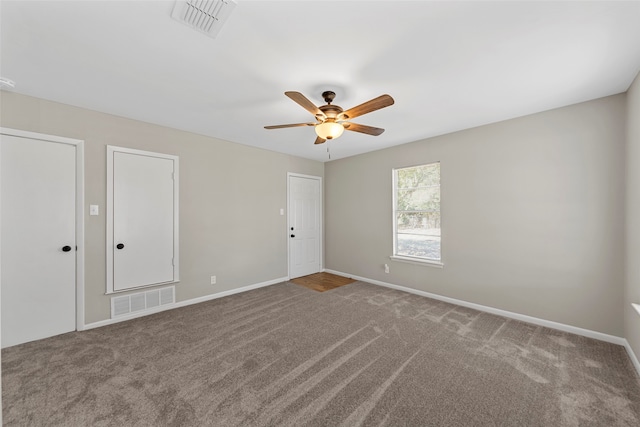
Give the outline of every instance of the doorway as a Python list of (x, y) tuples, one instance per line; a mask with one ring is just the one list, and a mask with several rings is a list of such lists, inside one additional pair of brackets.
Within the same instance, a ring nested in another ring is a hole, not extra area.
[(288, 173), (288, 238), (289, 278), (291, 279), (316, 273), (321, 270), (322, 260), (322, 178), (320, 177)]

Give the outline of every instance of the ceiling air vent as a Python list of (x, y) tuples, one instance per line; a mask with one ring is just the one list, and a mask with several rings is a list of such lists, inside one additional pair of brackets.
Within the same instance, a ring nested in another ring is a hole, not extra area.
[(236, 5), (235, 0), (176, 0), (171, 17), (213, 38), (215, 38), (224, 23), (229, 16)]

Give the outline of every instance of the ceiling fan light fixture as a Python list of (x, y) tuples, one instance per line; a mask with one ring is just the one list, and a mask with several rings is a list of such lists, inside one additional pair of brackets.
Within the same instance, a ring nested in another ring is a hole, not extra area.
[(333, 139), (337, 138), (342, 135), (344, 131), (344, 127), (340, 124), (333, 121), (326, 121), (315, 126), (315, 130), (317, 135), (321, 138), (328, 140), (329, 139)]

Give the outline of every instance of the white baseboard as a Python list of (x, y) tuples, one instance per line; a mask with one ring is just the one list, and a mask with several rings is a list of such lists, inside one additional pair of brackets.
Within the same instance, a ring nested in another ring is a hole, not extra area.
[(328, 269), (325, 269), (326, 272), (367, 282), (376, 285), (390, 288), (458, 305), (525, 322), (587, 337), (623, 346), (630, 350), (626, 339), (620, 337), (602, 333), (556, 322), (525, 315), (496, 308), (482, 305), (435, 294), (411, 288), (362, 277)]
[(624, 343), (625, 341), (624, 346), (636, 370), (639, 376), (640, 376), (640, 362), (635, 354), (628, 341), (625, 338)]
[[(640, 362), (626, 339), (619, 337), (555, 322), (495, 308), (452, 298), (415, 289), (328, 269), (323, 269), (322, 271), (367, 282), (376, 285), (394, 289), (458, 305), (497, 315), (579, 335), (623, 346), (626, 350), (636, 370), (640, 376)], [(288, 281), (290, 277), (283, 277), (239, 288), (208, 295), (179, 302), (142, 313), (85, 324), (82, 330), (88, 330), (141, 317), (159, 312), (212, 300)]]
[(77, 330), (87, 330), (105, 326), (133, 319), (172, 309), (208, 301), (260, 288), (284, 282), (288, 280), (288, 277), (283, 277), (226, 291), (221, 292), (178, 302), (159, 307), (155, 309), (133, 314), (128, 316), (124, 316), (85, 324), (83, 328)]

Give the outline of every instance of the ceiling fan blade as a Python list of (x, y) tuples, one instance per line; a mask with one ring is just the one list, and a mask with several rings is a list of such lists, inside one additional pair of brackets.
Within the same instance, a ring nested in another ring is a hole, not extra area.
[(370, 135), (378, 136), (384, 132), (384, 129), (370, 126), (347, 122), (343, 122), (342, 125), (346, 130), (358, 132)]
[(314, 104), (302, 94), (298, 92), (292, 91), (288, 91), (284, 94), (297, 103), (308, 111), (315, 116), (326, 117), (324, 113)]
[(318, 136), (315, 141), (314, 144), (321, 144), (325, 142), (326, 140)]
[(345, 119), (349, 119), (354, 118), (379, 109), (389, 106), (394, 104), (394, 99), (389, 95), (385, 94), (378, 97), (357, 106), (347, 110), (343, 112), (340, 116)]
[(295, 124), (290, 124), (276, 125), (266, 126), (263, 128), (268, 129), (273, 129), (288, 128), (293, 127), (310, 126), (314, 126), (317, 124), (315, 123), (297, 123)]

